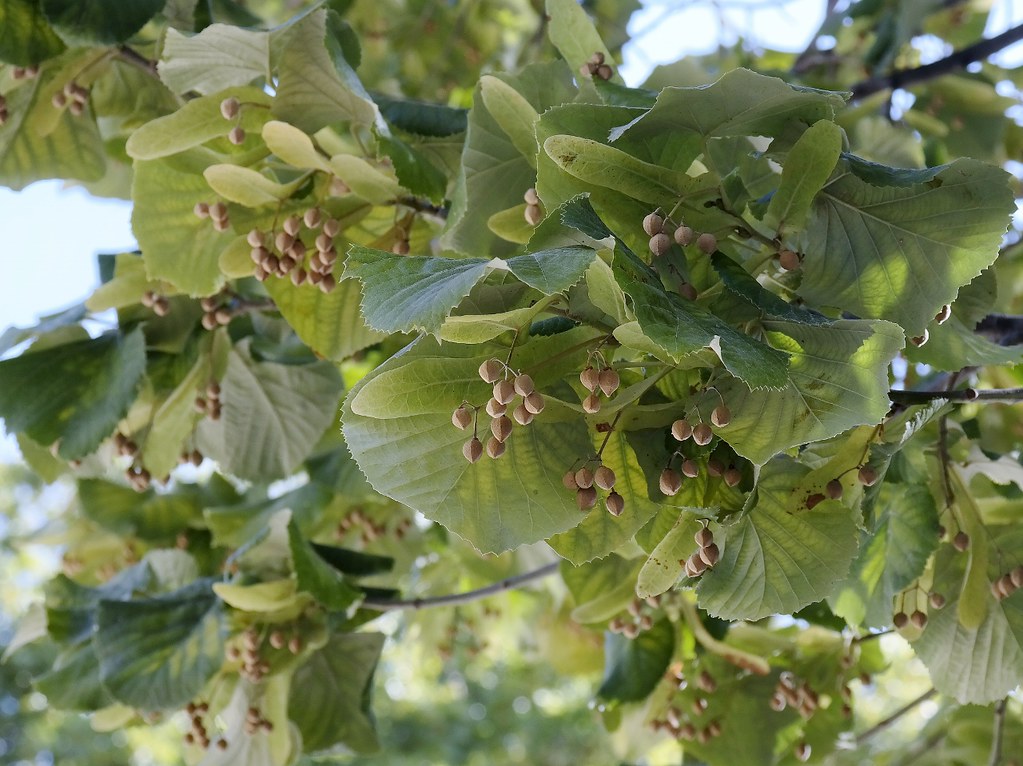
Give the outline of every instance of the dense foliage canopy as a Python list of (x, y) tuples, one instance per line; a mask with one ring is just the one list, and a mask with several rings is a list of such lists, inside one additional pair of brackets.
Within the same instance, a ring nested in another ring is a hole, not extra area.
[[(801, 54), (735, 49), (658, 68), (641, 88), (626, 87), (616, 69), (633, 0), (334, 1), (313, 4), (222, 0), (0, 0), (0, 182), (17, 190), (41, 178), (64, 178), (98, 195), (131, 199), (138, 252), (100, 255), (101, 284), (83, 304), (0, 335), (0, 414), (39, 482), (72, 483), (76, 498), (49, 541), (64, 546), (63, 567), (6, 647), (51, 708), (89, 713), (97, 731), (179, 724), (188, 763), (275, 766), (399, 746), (377, 735), (372, 692), (384, 644), (436, 676), (479, 655), (508, 663), (496, 686), (578, 676), (611, 740), (571, 739), (585, 712), (559, 727), (487, 761), (612, 762), (794, 763), (1019, 763), (1023, 739), (1023, 561), (1023, 466), (1020, 461), (1023, 283), (1014, 179), (1000, 166), (1020, 157), (1018, 74), (984, 60), (1021, 31), (983, 43), (988, 2), (834, 2), (815, 42)], [(934, 684), (901, 712), (932, 704), (914, 738), (885, 739), (876, 674), (906, 675), (915, 656)], [(442, 740), (457, 724), (424, 717), (404, 737)], [(920, 34), (948, 55), (920, 67)]]

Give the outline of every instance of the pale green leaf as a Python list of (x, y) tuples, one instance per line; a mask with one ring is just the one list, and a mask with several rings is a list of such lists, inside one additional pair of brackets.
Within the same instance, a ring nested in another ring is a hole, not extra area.
[[(508, 352), (499, 347), (448, 345), (442, 347), (424, 337), (362, 379), (346, 398), (342, 417), (344, 436), (353, 456), (376, 490), (439, 522), (485, 551), (498, 551), (541, 540), (578, 524), (582, 520), (573, 494), (565, 491), (560, 479), (577, 455), (588, 455), (593, 448), (584, 423), (574, 413), (566, 412), (559, 419), (552, 402), (528, 427), (516, 429), (508, 440), (506, 453), (497, 461), (485, 457), (471, 465), (462, 456), (462, 446), (472, 435), (451, 425), (451, 412), (465, 401), (482, 405), (491, 395), (491, 387), (479, 379), (478, 368), (485, 359)], [(585, 362), (585, 343), (600, 336), (595, 331), (580, 328), (549, 337), (536, 337), (516, 348), (511, 364), (532, 374), (538, 390), (553, 383)], [(488, 417), (482, 414), (479, 433), (486, 438)]]
[(524, 202), (493, 214), (487, 221), (487, 228), (502, 239), (518, 244), (527, 244), (534, 233), (534, 227), (527, 222), (524, 217), (527, 206)]
[(531, 165), (535, 165), (535, 158), (538, 149), (535, 134), (535, 124), (539, 116), (533, 107), (516, 89), (506, 82), (492, 75), (485, 75), (479, 79), (480, 92), (487, 110), (504, 132), (512, 143)]
[(518, 331), (530, 324), (532, 320), (544, 307), (539, 302), (536, 306), (519, 308), (493, 314), (472, 314), (447, 316), (439, 332), (440, 339), (457, 343), (477, 344), (489, 341), (508, 331)]
[(702, 526), (697, 520), (696, 514), (701, 510), (694, 509), (690, 511), (683, 510), (672, 527), (651, 552), (639, 573), (636, 588), (636, 594), (640, 599), (659, 595), (673, 587), (683, 575), (684, 562), (696, 549), (695, 534)]
[(118, 701), (145, 710), (171, 710), (179, 708), (195, 696), (223, 662), (223, 642), (219, 601), (212, 592), (208, 581), (198, 581), (177, 591), (151, 599), (127, 601), (100, 601), (97, 613), (97, 632), (93, 643), (100, 660), (100, 674), (103, 683)]
[(159, 284), (150, 280), (146, 274), (144, 262), (136, 253), (123, 253), (115, 255), (114, 278), (100, 285), (86, 301), (86, 306), (90, 311), (97, 312), (112, 308), (125, 308), (139, 303), (146, 291), (159, 291)]
[(263, 125), (262, 136), (269, 150), (281, 160), (297, 168), (320, 170), (329, 173), (330, 167), (326, 158), (318, 151), (310, 137), (302, 131), (286, 122), (272, 120)]
[(391, 203), (403, 194), (401, 185), (391, 176), (383, 172), (363, 158), (345, 154), (341, 154), (331, 157), (328, 164), (333, 173), (344, 182), (354, 194), (374, 204), (384, 204)]
[(613, 66), (614, 62), (612, 55), (584, 10), (576, 0), (546, 0), (547, 33), (551, 42), (572, 68), (573, 72), (578, 70), (597, 52), (604, 54), (606, 64)]
[(325, 429), (334, 422), (335, 409), (342, 390), (340, 375), (331, 363), (323, 362), (301, 365), (288, 365), (257, 361), (252, 357), (249, 340), (245, 340), (232, 348), (228, 356), (226, 372), (220, 382), (223, 411), (220, 421), (204, 420), (199, 426), (198, 439), (201, 451), (217, 460), (224, 470), (242, 478), (263, 481), (288, 475), (308, 456)]
[(942, 306), (952, 302), (960, 289), (994, 261), (1014, 204), (1004, 170), (969, 159), (926, 170), (895, 170), (873, 165), (848, 155), (840, 164), (837, 174), (817, 197), (808, 225), (806, 250), (800, 294), (806, 301), (819, 306), (837, 306), (866, 318), (885, 318), (900, 324), (911, 337), (920, 335)]
[(770, 201), (764, 221), (780, 232), (798, 231), (802, 227), (811, 208), (814, 198), (823, 187), (838, 161), (842, 149), (843, 137), (842, 130), (831, 121), (820, 120), (805, 131), (795, 143), (784, 162), (781, 180)]
[(209, 355), (202, 354), (176, 387), (158, 405), (152, 415), (152, 423), (143, 445), (142, 462), (154, 477), (166, 477), (177, 464), (185, 444), (194, 429), (198, 416), (195, 410), (195, 398), (204, 388), (210, 377)]
[(203, 172), (203, 176), (213, 191), (228, 201), (251, 207), (257, 207), (265, 205), (276, 205), (293, 194), (301, 181), (284, 184), (276, 183), (254, 169), (230, 164), (216, 164), (208, 166)]
[(825, 500), (810, 510), (799, 507), (806, 497), (797, 497), (792, 490), (807, 469), (786, 458), (779, 458), (765, 466), (761, 473), (750, 510), (733, 523), (722, 525), (715, 541), (722, 551), (719, 562), (699, 578), (698, 592), (700, 606), (715, 616), (732, 620), (756, 620), (775, 614), (789, 614), (829, 596), (839, 582), (845, 578), (858, 547), (857, 522), (850, 510), (837, 501)]
[(9, 433), (24, 432), (41, 445), (50, 445), (59, 440), (58, 453), (65, 460), (82, 458), (94, 451), (101, 441), (110, 435), (135, 398), (145, 367), (145, 342), (140, 328), (126, 335), (112, 333), (96, 338), (57, 346), (0, 361), (0, 414)]
[(176, 93), (183, 94), (192, 91), (205, 95), (215, 93), (229, 88), (248, 85), (258, 78), (269, 80), (270, 58), (270, 34), (264, 31), (244, 29), (228, 24), (211, 24), (194, 36), (186, 36), (171, 27), (167, 31), (158, 71), (163, 82)]
[(575, 603), (571, 616), (573, 620), (582, 624), (606, 622), (622, 611), (635, 597), (634, 585), (642, 560), (629, 560), (615, 554), (575, 566), (564, 560), (560, 567), (561, 576)]
[(234, 609), (259, 614), (270, 614), (293, 609), (300, 603), (297, 581), (291, 577), (245, 585), (237, 583), (219, 582), (213, 584), (212, 590), (220, 600)]

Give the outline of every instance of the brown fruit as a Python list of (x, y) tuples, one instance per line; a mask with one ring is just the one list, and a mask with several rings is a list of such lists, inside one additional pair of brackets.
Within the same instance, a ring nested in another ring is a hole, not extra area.
[(580, 381), (586, 390), (593, 392), (596, 390), (599, 384), (599, 372), (591, 366), (588, 366), (580, 372)]
[(341, 232), (341, 226), (340, 222), (332, 218), (323, 223), (323, 233), (325, 234), (330, 238), (336, 237)]
[(524, 407), (531, 413), (534, 415), (541, 413), (546, 405), (543, 396), (538, 392), (534, 391), (527, 396), (526, 396), (523, 402)]
[(594, 484), (601, 489), (605, 491), (609, 491), (613, 489), (616, 481), (616, 477), (614, 471), (606, 465), (600, 465), (594, 473)]
[(512, 420), (505, 415), (492, 419), (490, 426), (494, 438), (503, 443), (511, 434), (513, 427)]
[(644, 231), (650, 238), (663, 232), (664, 224), (664, 218), (655, 212), (651, 212), (644, 217), (642, 225)]
[(397, 255), (404, 256), (410, 254), (410, 242), (406, 239), (397, 239), (392, 246), (391, 252)]
[(791, 250), (783, 249), (778, 253), (779, 264), (781, 268), (787, 271), (792, 271), (798, 269), (801, 264), (800, 259), (798, 254)]
[(596, 489), (592, 487), (580, 487), (577, 491), (576, 495), (578, 508), (582, 511), (586, 511), (591, 509), (595, 506), (597, 499), (597, 493)]
[(687, 563), (692, 570), (698, 575), (703, 574), (708, 568), (707, 564), (700, 556), (698, 552), (694, 552), (687, 561)]
[(769, 700), (769, 705), (774, 712), (782, 712), (786, 706), (786, 699), (781, 693), (776, 691)]
[(331, 278), (326, 278), (330, 275), (328, 273), (319, 283), (319, 288), (323, 293), (328, 294), (337, 288), (337, 282)]
[(300, 286), (307, 280), (308, 276), (307, 272), (303, 268), (299, 268), (291, 272), (290, 279), (295, 286)]
[(228, 140), (235, 145), (241, 145), (245, 140), (246, 134), (243, 128), (236, 126), (229, 131), (228, 136)]
[(620, 516), (624, 510), (624, 498), (619, 494), (612, 490), (606, 498), (605, 503), (607, 509), (610, 514), (616, 517)]
[(302, 220), (296, 215), (290, 215), (283, 222), (282, 227), (285, 232), (292, 237), (297, 237), (301, 229)]
[(574, 477), (577, 487), (584, 489), (592, 487), (594, 482), (594, 473), (584, 466), (576, 471)]
[(677, 472), (670, 468), (666, 468), (661, 472), (659, 482), (660, 491), (664, 494), (669, 496), (673, 496), (677, 494), (681, 487), (681, 477)]
[(731, 415), (729, 408), (723, 404), (721, 404), (714, 409), (711, 414), (711, 421), (714, 426), (721, 427), (725, 427), (730, 423)]
[(687, 459), (682, 461), (681, 470), (682, 474), (689, 478), (696, 478), (699, 474), (699, 466), (693, 459)]
[(721, 477), (725, 472), (726, 468), (722, 461), (715, 457), (713, 457), (708, 460), (707, 471), (709, 476), (714, 477)]
[(915, 610), (910, 617), (910, 620), (917, 628), (922, 629), (926, 626), (928, 619), (926, 614), (920, 610)]
[(247, 243), (253, 248), (261, 248), (264, 244), (263, 232), (258, 229), (253, 229), (248, 232), (246, 239)]
[(685, 247), (690, 245), (694, 241), (695, 233), (691, 227), (682, 225), (675, 230), (673, 237), (674, 241), (681, 246)]
[(893, 624), (896, 629), (901, 629), (905, 627), (909, 622), (909, 616), (904, 612), (900, 611), (894, 615), (893, 620)]
[(452, 424), (460, 430), (464, 430), (471, 425), (473, 418), (472, 411), (465, 405), (461, 405), (452, 412)]
[(872, 486), (878, 481), (878, 475), (876, 469), (868, 465), (864, 465), (859, 470), (857, 476), (859, 482), (865, 486)]
[(698, 292), (692, 284), (683, 281), (678, 288), (679, 295), (691, 301), (695, 301), (698, 296)]
[(273, 630), (269, 637), (269, 644), (275, 649), (280, 649), (284, 647), (287, 641), (283, 633), (278, 630)]
[(492, 417), (499, 417), (505, 414), (507, 410), (507, 405), (502, 403), (492, 397), (488, 401), (485, 407), (487, 413)]
[(310, 229), (318, 227), (321, 222), (321, 213), (319, 209), (315, 207), (306, 210), (303, 216), (303, 223)]
[(931, 608), (938, 610), (944, 607), (946, 603), (946, 598), (943, 594), (936, 592), (932, 592), (929, 597), (929, 601)]
[(493, 459), (498, 459), (503, 455), (506, 449), (506, 446), (504, 442), (499, 440), (495, 437), (491, 437), (486, 444), (486, 452), (489, 457)]
[[(202, 327), (207, 330), (214, 330), (218, 325), (216, 318), (215, 313), (211, 312), (203, 313), (201, 320)], [(257, 266), (257, 279), (259, 274), (263, 274), (267, 273)]]
[(813, 493), (806, 498), (805, 505), (808, 510), (811, 510), (821, 502), (825, 500), (825, 497), (823, 493)]
[(715, 543), (711, 542), (711, 543), (703, 547), (699, 551), (699, 555), (700, 557), (708, 567), (712, 567), (718, 562), (720, 554), (719, 548)]
[(201, 219), (209, 218), (210, 214), (210, 209), (208, 204), (204, 202), (197, 202), (193, 208), (193, 212), (195, 216)]
[(527, 406), (523, 403), (518, 405), (513, 411), (512, 416), (515, 421), (520, 425), (525, 426), (530, 424), (535, 417), (534, 413), (529, 410)]
[(481, 379), (485, 382), (490, 383), (494, 383), (498, 381), (504, 369), (504, 365), (497, 359), (490, 359), (481, 364), (478, 371)]
[(654, 235), (650, 238), (648, 245), (649, 249), (654, 256), (662, 256), (669, 252), (672, 245), (672, 239), (666, 234), (662, 232)]
[(742, 479), (742, 472), (737, 468), (731, 465), (724, 473), (723, 478), (726, 485), (730, 487), (734, 487), (740, 483)]
[(513, 383), (514, 389), (517, 394), (523, 397), (527, 396), (534, 391), (534, 383), (531, 377), (525, 373), (515, 376)]
[(598, 66), (605, 63), (605, 54), (600, 51), (595, 51), (588, 60), (588, 64), (589, 63), (595, 66)]
[(604, 395), (610, 397), (618, 388), (620, 384), (620, 378), (617, 372), (611, 368), (605, 368), (598, 373), (598, 384)]
[(463, 455), (470, 463), (474, 463), (478, 461), (482, 455), (483, 451), (483, 445), (479, 438), (474, 436), (463, 445)]
[(233, 97), (229, 97), (221, 101), (220, 106), (220, 112), (225, 120), (230, 120), (237, 116), (240, 108), (240, 104), (237, 98)]
[(970, 537), (965, 531), (959, 531), (954, 537), (952, 541), (953, 546), (955, 547), (957, 551), (964, 552), (970, 547)]
[(543, 219), (543, 213), (541, 207), (537, 205), (527, 205), (524, 211), (524, 220), (531, 226), (537, 226)]
[(209, 206), (209, 216), (215, 220), (226, 220), (228, 213), (226, 205), (222, 202), (216, 202)]
[(713, 433), (710, 427), (706, 423), (701, 423), (693, 428), (693, 438), (695, 443), (700, 446), (704, 446), (710, 443), (713, 437)]
[(1011, 570), (1009, 574), (1014, 587), (1019, 588), (1023, 587), (1023, 565), (1018, 565)]
[(62, 109), (68, 104), (68, 97), (62, 92), (59, 91), (52, 96), (51, 101), (52, 106), (57, 109)]
[(575, 472), (570, 470), (564, 474), (562, 481), (566, 489), (575, 490), (579, 488), (575, 478)]
[(316, 249), (321, 252), (329, 251), (333, 246), (333, 238), (326, 234), (326, 225), (324, 228), (324, 232), (318, 235), (317, 236), (314, 242)]
[(613, 77), (613, 71), (610, 66), (603, 64), (597, 67), (595, 75), (602, 80), (607, 81)]
[(708, 255), (714, 253), (717, 249), (717, 239), (712, 233), (706, 232), (698, 236), (696, 241), (697, 247), (703, 252)]
[(1018, 588), (1013, 582), (1010, 573), (1005, 573), (999, 579), (1000, 587), (1006, 597), (1012, 595)]
[(671, 431), (673, 437), (678, 441), (683, 442), (691, 436), (693, 435), (693, 427), (684, 419), (678, 419), (672, 424)]
[(804, 762), (810, 759), (812, 750), (810, 745), (805, 742), (801, 742), (796, 745), (794, 752), (797, 759)]
[(698, 546), (702, 548), (707, 546), (713, 543), (713, 534), (709, 527), (703, 527), (694, 535), (694, 539)]
[(828, 482), (825, 487), (825, 493), (829, 499), (838, 499), (842, 497), (844, 489), (840, 480), (836, 478)]
[(516, 396), (513, 383), (509, 380), (500, 380), (494, 384), (493, 391), (493, 398), (503, 404), (508, 404), (512, 402)]
[(597, 394), (591, 394), (583, 400), (582, 405), (583, 410), (589, 414), (594, 414), (600, 411), (601, 403)]
[(523, 198), (527, 205), (532, 206), (538, 206), (540, 202), (537, 191), (534, 187), (529, 187), (523, 195)]

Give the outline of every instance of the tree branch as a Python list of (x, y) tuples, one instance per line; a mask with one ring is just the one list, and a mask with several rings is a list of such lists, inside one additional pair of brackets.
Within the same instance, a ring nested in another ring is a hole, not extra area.
[(851, 87), (852, 98), (856, 100), (883, 90), (903, 88), (964, 68), (971, 63), (982, 60), (1023, 38), (1023, 23), (991, 38), (981, 40), (932, 63), (917, 67), (896, 70), (887, 75), (872, 77)]
[(118, 58), (154, 76), (158, 76), (158, 74), (156, 62), (146, 58), (130, 47), (123, 44), (117, 47)]
[(867, 740), (889, 727), (920, 704), (937, 694), (937, 689), (933, 688), (908, 703), (874, 726), (857, 736), (856, 741), (857, 745), (861, 745)]
[(996, 706), (994, 713), (993, 731), (992, 742), (988, 766), (999, 766), (1001, 759), (1002, 744), (1007, 702), (1007, 698), (1003, 698)]
[(530, 571), (511, 577), (481, 588), (465, 592), (432, 597), (401, 600), (387, 600), (365, 599), (360, 606), (364, 608), (382, 611), (388, 611), (408, 609), (417, 609), (466, 603), (482, 599), (501, 592), (513, 589), (533, 580), (543, 578), (556, 572), (560, 563), (555, 561)]
[(1023, 388), (995, 389), (982, 389), (966, 388), (957, 390), (923, 391), (894, 389), (889, 391), (888, 396), (893, 403), (903, 405), (922, 404), (943, 399), (952, 402), (964, 402), (983, 401), (1013, 403), (1023, 401)]

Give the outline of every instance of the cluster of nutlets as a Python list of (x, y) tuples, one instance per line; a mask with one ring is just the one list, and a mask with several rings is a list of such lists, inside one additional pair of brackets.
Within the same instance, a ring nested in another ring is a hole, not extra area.
[(991, 584), (991, 589), (996, 598), (1000, 601), (1010, 596), (1017, 590), (1023, 587), (1023, 565), (1019, 565), (1002, 575)]
[(141, 298), (141, 303), (144, 307), (151, 308), (154, 313), (160, 317), (166, 316), (169, 312), (170, 308), (169, 302), (166, 296), (157, 293), (153, 291), (146, 291)]
[(720, 558), (720, 549), (713, 540), (713, 533), (708, 526), (704, 526), (693, 536), (699, 548), (687, 559), (678, 561), (682, 566), (687, 577), (694, 578), (698, 577), (708, 570), (714, 567)]
[(563, 484), (566, 488), (575, 492), (578, 506), (581, 511), (587, 511), (595, 506), (598, 498), (597, 488), (608, 493), (605, 499), (605, 506), (611, 515), (617, 517), (621, 515), (624, 510), (624, 498), (614, 490), (616, 476), (613, 470), (600, 462), (597, 458), (598, 466), (592, 470), (586, 465), (574, 471), (568, 471), (563, 478)]
[(193, 208), (193, 212), (196, 217), (203, 220), (210, 219), (215, 230), (220, 232), (226, 231), (230, 226), (228, 210), (225, 204), (219, 201), (211, 204), (206, 202), (201, 201), (196, 203)]
[(130, 486), (137, 492), (143, 492), (147, 490), (151, 484), (152, 478), (151, 473), (135, 461), (125, 472), (125, 477)]
[[(664, 718), (651, 721), (651, 726), (655, 731), (664, 730), (679, 740), (694, 741), (704, 744), (721, 735), (723, 728), (721, 721), (714, 719), (701, 726), (693, 722), (691, 718), (699, 718), (705, 715), (710, 705), (710, 696), (717, 690), (717, 681), (709, 671), (701, 669), (694, 683), (699, 692), (690, 702), (691, 715), (684, 714), (678, 703), (670, 705), (664, 713)], [(667, 672), (668, 680), (676, 683), (679, 693), (687, 690), (689, 686), (682, 664), (676, 661)]]
[(608, 623), (608, 630), (612, 633), (621, 634), (630, 639), (636, 638), (639, 634), (648, 630), (653, 626), (653, 619), (652, 612), (656, 609), (657, 603), (656, 599), (641, 600), (637, 598), (630, 602), (627, 608), (627, 615), (616, 616)]
[[(324, 219), (318, 207), (307, 209), (302, 216), (292, 215), (284, 220), (280, 230), (276, 234), (253, 229), (247, 234), (247, 241), (251, 248), (250, 257), (254, 264), (254, 275), (257, 280), (264, 281), (272, 275), (280, 277), (288, 276), (296, 287), (308, 282), (317, 286), (326, 294), (336, 289), (337, 283), (333, 277), (333, 268), (338, 256), (334, 241), (341, 231), (341, 223), (332, 218)], [(311, 234), (314, 230), (320, 229), (313, 243), (315, 251), (306, 259), (310, 249), (301, 237), (303, 229)]]
[(648, 244), (650, 252), (655, 256), (659, 257), (668, 254), (673, 242), (685, 248), (695, 242), (698, 249), (709, 256), (717, 250), (717, 240), (714, 234), (707, 232), (698, 234), (690, 227), (683, 224), (676, 224), (669, 218), (662, 217), (659, 212), (655, 211), (645, 216), (642, 223), (644, 232), (650, 237)]
[[(12, 76), (14, 80), (31, 79), (37, 76), (39, 71), (38, 67), (33, 66), (31, 67), (14, 67), (12, 71)], [(2, 127), (7, 123), (9, 116), (7, 101), (4, 95), (0, 94), (0, 127)]]
[(523, 198), (526, 204), (524, 212), (524, 217), (527, 223), (531, 226), (536, 226), (543, 218), (543, 213), (537, 191), (534, 187), (530, 187), (524, 194)]
[[(234, 121), (238, 118), (240, 111), (240, 103), (236, 97), (227, 97), (220, 104), (220, 112), (224, 119), (230, 121)], [(230, 130), (227, 137), (230, 142), (235, 145), (239, 145), (243, 143), (246, 135), (244, 129), (237, 124)]]
[[(699, 476), (699, 463), (693, 458), (684, 458), (680, 465), (681, 474), (671, 467), (671, 459), (682, 454), (677, 451), (669, 457), (669, 463), (662, 472), (659, 479), (660, 491), (666, 495), (673, 496), (681, 489), (682, 477), (693, 478)], [(695, 444), (702, 447), (707, 445), (713, 440), (713, 431), (710, 424), (702, 422), (692, 425), (686, 418), (675, 420), (671, 427), (671, 433), (674, 439), (680, 443), (692, 438)], [(741, 481), (742, 475), (741, 471), (733, 465), (726, 467), (720, 460), (712, 458), (708, 463), (708, 473), (714, 476), (722, 476), (726, 484), (731, 487), (736, 485)], [(715, 427), (724, 427), (730, 423), (731, 415), (729, 408), (722, 403), (712, 411), (710, 420)]]
[(264, 717), (259, 709), (255, 706), (251, 706), (247, 709), (244, 727), (246, 734), (253, 735), (261, 730), (269, 732), (273, 730), (273, 723)]
[(613, 77), (613, 70), (607, 63), (603, 52), (597, 51), (581, 66), (579, 72), (584, 77), (596, 77), (602, 80), (607, 81)]
[(204, 297), (200, 301), (200, 306), (204, 312), (201, 321), (202, 327), (207, 330), (211, 331), (217, 327), (229, 324), (234, 315), (228, 306), (222, 303), (218, 295)]
[(204, 457), (198, 449), (194, 449), (190, 451), (187, 450), (183, 451), (179, 457), (179, 464), (184, 464), (189, 463), (194, 466), (197, 467), (202, 464)]
[(583, 410), (589, 414), (598, 413), (601, 407), (600, 395), (602, 394), (606, 397), (613, 395), (620, 385), (620, 376), (611, 366), (605, 366), (599, 369), (588, 364), (580, 373), (580, 381), (583, 386), (590, 394), (583, 399), (582, 406)]
[(208, 383), (205, 390), (205, 396), (199, 394), (194, 401), (194, 409), (198, 412), (206, 415), (213, 420), (219, 420), (222, 414), (221, 393), (221, 387), (215, 380)]
[(128, 456), (134, 458), (139, 454), (139, 448), (136, 442), (121, 432), (119, 431), (114, 434), (113, 441), (116, 452), (120, 456)]
[(51, 98), (51, 102), (54, 108), (62, 110), (66, 107), (73, 116), (79, 116), (83, 114), (89, 97), (89, 90), (72, 80), (65, 85), (62, 90), (57, 91)]
[(250, 627), (242, 635), (242, 642), (243, 648), (235, 644), (229, 644), (226, 650), (226, 656), (229, 661), (235, 662), (240, 661), (241, 665), (239, 672), (242, 677), (253, 683), (259, 683), (263, 677), (269, 673), (270, 665), (266, 659), (261, 658), (259, 650), (261, 642), (259, 633), (255, 627)]
[[(377, 522), (360, 508), (353, 508), (341, 518), (335, 529), (335, 537), (339, 540), (354, 532), (358, 532), (363, 545), (373, 542), (386, 534), (387, 527), (385, 522)], [(397, 537), (403, 537), (411, 523), (411, 519), (406, 517), (397, 524), (394, 531)]]
[[(780, 675), (773, 694), (769, 701), (769, 706), (776, 712), (784, 711), (788, 706), (797, 711), (804, 720), (808, 720), (818, 709), (820, 705), (819, 694), (811, 688), (807, 682), (798, 678), (790, 671), (784, 671)], [(848, 687), (843, 687), (843, 695), (848, 695)]]
[[(204, 750), (210, 748), (211, 742), (205, 719), (209, 711), (209, 706), (207, 702), (195, 703), (189, 702), (184, 710), (190, 718), (191, 730), (184, 735), (184, 742), (188, 745), (197, 745)], [(221, 750), (226, 750), (228, 746), (227, 740), (219, 737), (216, 742), (216, 747)]]
[[(492, 396), (483, 408), (491, 418), (490, 427), (491, 435), (485, 447), (477, 434), (477, 422), (480, 408), (464, 402), (452, 412), (452, 424), (462, 431), (473, 425), (473, 437), (463, 445), (463, 456), (471, 463), (477, 462), (485, 451), (488, 456), (494, 459), (501, 457), (506, 450), (506, 442), (513, 430), (513, 420), (521, 426), (528, 426), (545, 407), (544, 397), (534, 388), (534, 382), (528, 374), (515, 372), (498, 359), (493, 358), (481, 363), (478, 373), (482, 380), (493, 385)], [(508, 418), (507, 411), (512, 406), (512, 416)], [(521, 400), (516, 406), (515, 399), (521, 396)]]

